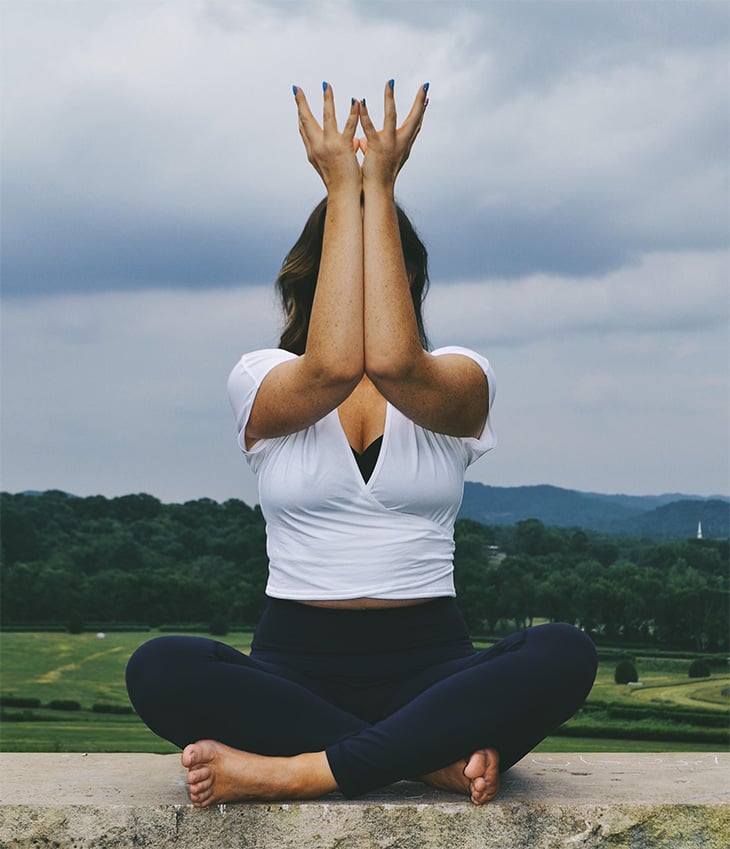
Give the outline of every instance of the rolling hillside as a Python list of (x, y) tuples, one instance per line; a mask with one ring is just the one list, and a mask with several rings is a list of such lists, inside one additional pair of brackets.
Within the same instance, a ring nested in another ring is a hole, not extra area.
[(515, 487), (495, 487), (467, 481), (459, 517), (472, 519), (486, 524), (507, 525), (530, 518), (538, 518), (543, 524), (564, 527), (578, 527), (611, 533), (645, 536), (658, 539), (695, 537), (698, 522), (702, 523), (703, 535), (708, 538), (727, 538), (730, 534), (730, 501), (722, 496), (708, 499), (684, 494), (668, 494), (656, 496), (635, 496), (588, 493), (546, 485)]

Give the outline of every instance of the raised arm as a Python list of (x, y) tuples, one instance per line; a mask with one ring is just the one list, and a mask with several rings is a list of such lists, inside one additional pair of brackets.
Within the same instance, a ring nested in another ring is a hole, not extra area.
[(338, 132), (332, 88), (324, 82), (324, 104), (323, 127), (313, 117), (303, 91), (294, 89), (299, 118), (299, 128), (310, 162), (320, 175), (327, 190), (327, 207), (320, 265), (304, 354), (273, 368), (260, 386), (246, 429), (246, 441), (249, 448), (257, 439), (278, 436), (297, 431), (319, 420), (347, 398), (364, 374), (363, 323), (363, 277), (361, 197), (362, 184), (360, 167), (355, 154), (357, 142), (353, 141), (361, 104), (354, 100), (342, 132)]
[(381, 132), (376, 130), (363, 103), (360, 118), (365, 137), (362, 171), (364, 199), (363, 229), (364, 237), (364, 339), (365, 371), (380, 392), (409, 419), (430, 430), (462, 437), (478, 436), (484, 427), (488, 410), (488, 385), (482, 369), (470, 358), (457, 354), (434, 356), (422, 349), (401, 244), (394, 195), (396, 178), (407, 158), (420, 128), (427, 103), (428, 84), (420, 89), (409, 114), (401, 127), (397, 128), (393, 81), (386, 84), (384, 126)]

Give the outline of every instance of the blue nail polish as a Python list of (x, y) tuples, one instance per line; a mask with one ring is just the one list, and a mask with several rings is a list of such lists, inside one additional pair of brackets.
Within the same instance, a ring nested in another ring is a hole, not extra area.
[(389, 88), (392, 90), (394, 89), (394, 79), (390, 79), (388, 83)]
[(328, 83), (325, 81), (323, 81), (322, 84), (322, 88), (323, 92), (326, 92), (328, 87)]
[(361, 101), (362, 106), (365, 107), (366, 107), (366, 101), (364, 97)]
[(426, 82), (423, 87), (424, 93), (427, 93), (429, 89), (430, 83)]
[(296, 96), (298, 90), (296, 85), (293, 85), (292, 88), (293, 94)]
[(356, 101), (354, 97), (352, 98), (351, 99), (351, 104), (353, 107)]

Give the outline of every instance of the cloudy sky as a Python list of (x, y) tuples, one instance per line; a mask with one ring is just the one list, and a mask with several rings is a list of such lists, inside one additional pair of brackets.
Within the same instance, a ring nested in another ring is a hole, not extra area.
[(492, 360), (498, 379), (498, 448), (470, 470), (470, 478), (502, 486), (544, 483), (598, 492), (727, 494), (730, 490), (728, 361), (730, 6), (725, 2), (557, 2), (426, 2), (230, 0), (3, 0), (2, 219), (2, 487), (7, 490), (59, 488), (82, 495), (148, 492), (170, 502), (200, 497), (257, 499), (253, 479), (237, 449), (225, 388), (228, 372), (243, 351), (276, 345), (279, 320), (271, 288), (280, 261), (323, 191), (299, 140), (291, 85), (300, 85), (319, 109), (322, 79), (330, 80), (342, 115), (352, 96), (367, 97), (372, 116), (380, 116), (383, 84), (393, 76), (403, 116), (421, 82), (431, 82), (426, 119), (397, 192), (429, 247), (433, 282), (426, 319), (434, 345), (464, 343)]

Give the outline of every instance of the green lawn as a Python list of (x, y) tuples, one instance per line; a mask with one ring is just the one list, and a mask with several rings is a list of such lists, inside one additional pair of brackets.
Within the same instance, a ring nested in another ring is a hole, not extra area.
[[(11, 633), (0, 633), (0, 674), (2, 678), (1, 695), (13, 695), (40, 699), (44, 704), (53, 699), (74, 699), (89, 709), (96, 701), (122, 705), (129, 704), (124, 681), (124, 674), (127, 661), (136, 648), (147, 640), (159, 635), (159, 632), (110, 632), (101, 640), (94, 634), (75, 635), (51, 632)], [(248, 652), (252, 633), (232, 633), (224, 639), (232, 646)]]
[(89, 714), (76, 715), (73, 720), (64, 718), (54, 722), (0, 722), (0, 751), (12, 752), (144, 752), (167, 753), (180, 751), (175, 746), (153, 734), (136, 716), (104, 718), (100, 720), (99, 715)]
[[(100, 640), (93, 634), (72, 635), (63, 633), (0, 633), (0, 673), (2, 677), (2, 695), (40, 699), (44, 705), (55, 699), (71, 699), (79, 702), (84, 710), (72, 712), (33, 710), (33, 717), (44, 717), (43, 721), (7, 721), (0, 723), (0, 751), (114, 751), (171, 752), (177, 749), (151, 733), (136, 716), (91, 713), (92, 704), (101, 703), (124, 706), (129, 704), (124, 684), (124, 670), (128, 658), (138, 645), (155, 636), (156, 632), (110, 633)], [(730, 686), (730, 678), (726, 671), (703, 679), (688, 679), (689, 660), (636, 657), (642, 688), (631, 688), (613, 683), (614, 658), (602, 664), (588, 703), (652, 707), (667, 715), (659, 721), (614, 722), (603, 713), (581, 713), (567, 725), (573, 734), (588, 733), (596, 736), (553, 736), (542, 742), (537, 750), (545, 752), (578, 751), (719, 751), (724, 745), (692, 740), (691, 728), (687, 732), (688, 740), (646, 740), (621, 737), (627, 728), (639, 732), (642, 723), (655, 733), (666, 729), (681, 736), (671, 718), (672, 708), (705, 710), (720, 716), (728, 717), (728, 697), (722, 693)], [(251, 632), (229, 634), (224, 641), (244, 651), (250, 648)], [(17, 715), (20, 709), (7, 708), (8, 712)]]
[(550, 753), (567, 752), (647, 752), (651, 753), (676, 752), (714, 752), (723, 751), (722, 747), (715, 744), (627, 739), (571, 737), (563, 736), (555, 737), (551, 736), (542, 741), (533, 751), (537, 752)]

